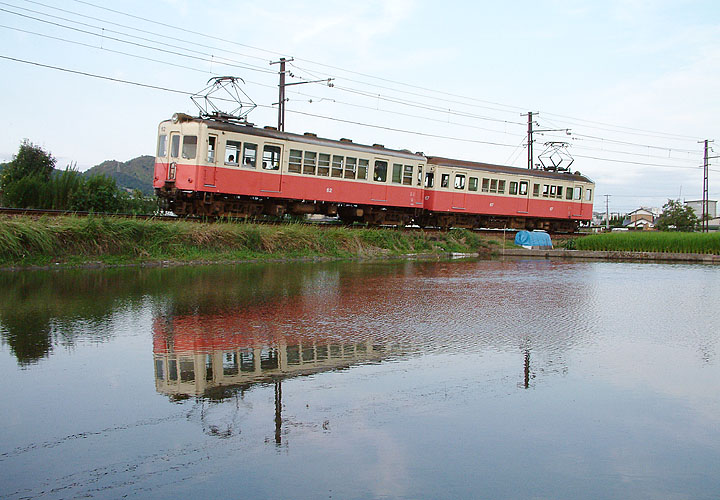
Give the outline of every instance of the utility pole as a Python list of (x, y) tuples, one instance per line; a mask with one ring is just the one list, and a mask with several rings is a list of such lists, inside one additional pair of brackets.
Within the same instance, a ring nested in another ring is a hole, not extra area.
[(524, 114), (520, 116), (527, 116), (528, 118), (527, 140), (528, 146), (528, 169), (534, 169), (533, 162), (534, 157), (533, 152), (533, 118), (532, 120), (533, 115), (538, 113), (528, 112), (526, 115)]
[(278, 119), (278, 131), (285, 131), (285, 103), (287, 99), (285, 96), (285, 87), (293, 85), (297, 85), (311, 83), (327, 82), (329, 87), (334, 86), (331, 82), (334, 78), (310, 81), (305, 81), (286, 83), (286, 63), (294, 61), (294, 58), (287, 59), (285, 58), (280, 58), (279, 61), (270, 62), (270, 65), (279, 64), (279, 82)]
[(712, 158), (719, 158), (720, 156), (709, 156), (710, 148), (709, 144), (715, 141), (705, 139), (707, 140), (697, 142), (704, 142), (704, 153), (703, 176), (703, 190), (702, 209), (701, 232), (708, 233), (709, 231), (709, 179), (708, 175), (709, 169), (709, 160)]
[(609, 197), (612, 195), (607, 194), (605, 195), (604, 195), (606, 199), (606, 231), (610, 231), (610, 226), (609, 207)]

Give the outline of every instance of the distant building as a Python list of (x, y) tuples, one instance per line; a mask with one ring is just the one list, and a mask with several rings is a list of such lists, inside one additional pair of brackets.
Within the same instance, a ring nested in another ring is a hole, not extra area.
[(645, 230), (654, 229), (655, 225), (656, 217), (654, 214), (652, 209), (642, 207), (627, 214), (627, 217), (623, 223), (623, 227), (633, 230)]
[[(694, 211), (698, 219), (701, 220), (703, 211), (702, 206), (702, 200), (694, 200), (690, 201), (685, 201), (685, 205), (690, 206)], [(708, 200), (708, 213), (711, 219), (717, 218), (717, 200)]]

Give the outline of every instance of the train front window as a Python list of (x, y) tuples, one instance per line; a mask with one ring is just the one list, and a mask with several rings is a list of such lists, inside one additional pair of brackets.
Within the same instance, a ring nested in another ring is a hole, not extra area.
[(197, 149), (197, 136), (193, 135), (188, 135), (183, 137), (182, 156), (185, 159), (193, 159), (196, 157)]
[(171, 138), (171, 157), (176, 158), (179, 156), (180, 148), (180, 140), (182, 138), (178, 135), (172, 135)]
[(256, 144), (249, 143), (245, 143), (243, 153), (243, 166), (249, 168), (256, 168), (257, 146)]
[(425, 178), (425, 187), (428, 188), (433, 188), (434, 186), (434, 174), (431, 172), (427, 172)]
[(376, 160), (374, 164), (373, 180), (377, 182), (382, 182), (382, 183), (386, 182), (387, 178), (387, 174), (388, 164), (386, 161)]
[(454, 188), (458, 190), (463, 190), (465, 186), (465, 175), (460, 174), (456, 174), (455, 177), (454, 184)]
[(224, 163), (228, 165), (237, 165), (240, 159), (241, 143), (236, 141), (227, 141), (226, 143)]
[(165, 157), (167, 154), (167, 135), (160, 135), (158, 139), (158, 143), (157, 154), (158, 157)]

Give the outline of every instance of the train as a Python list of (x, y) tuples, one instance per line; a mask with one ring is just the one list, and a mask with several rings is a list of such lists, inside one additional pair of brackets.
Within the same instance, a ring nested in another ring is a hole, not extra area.
[(169, 211), (181, 216), (227, 217), (252, 219), (319, 214), (336, 218), (348, 224), (438, 227), (540, 229), (556, 232), (573, 232), (592, 219), (594, 181), (579, 173), (528, 169), (441, 157), (388, 148), (381, 144), (364, 145), (345, 138), (337, 140), (321, 138), (310, 132), (300, 134), (281, 131), (274, 127), (260, 127), (243, 122), (177, 113), (159, 124), (153, 184), (156, 193)]

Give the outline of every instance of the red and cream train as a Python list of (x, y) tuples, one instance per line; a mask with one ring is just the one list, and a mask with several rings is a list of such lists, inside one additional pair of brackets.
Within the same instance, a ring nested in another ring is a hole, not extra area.
[(388, 149), (378, 143), (372, 146), (357, 144), (348, 139), (332, 140), (319, 138), (312, 133), (298, 134), (282, 132), (270, 127), (260, 128), (245, 124), (176, 114), (172, 120), (160, 122), (154, 176), (154, 187), (159, 197), (166, 200), (167, 208), (179, 215), (194, 215), (248, 217), (317, 214), (337, 216), (344, 222), (442, 227), (547, 229), (554, 231), (574, 231), (580, 223), (591, 220), (594, 185), (590, 179), (579, 174), (551, 172), (434, 157), (408, 151)]

